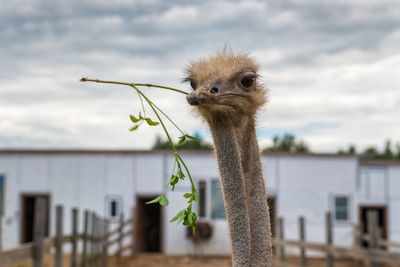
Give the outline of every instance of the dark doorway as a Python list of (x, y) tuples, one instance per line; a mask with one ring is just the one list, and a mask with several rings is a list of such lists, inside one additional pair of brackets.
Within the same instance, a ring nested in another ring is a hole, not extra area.
[[(361, 232), (364, 234), (368, 234), (368, 219), (367, 215), (369, 211), (376, 211), (378, 214), (378, 222), (380, 238), (381, 238), (386, 240), (388, 235), (387, 214), (387, 207), (385, 206), (360, 206), (359, 211)], [(362, 241), (362, 247), (368, 247), (368, 242), (364, 241)]]
[(162, 218), (161, 213), (161, 208), (158, 203), (152, 204), (144, 204), (147, 202), (157, 197), (155, 196), (150, 197), (137, 197), (136, 223), (137, 228), (136, 237), (136, 250), (139, 252), (161, 252), (161, 222)]
[(39, 195), (33, 194), (23, 194), (21, 198), (22, 209), (21, 222), (21, 243), (33, 242), (33, 232), (35, 216), (35, 205), (38, 198), (41, 197), (45, 199), (46, 218), (45, 219), (45, 236), (49, 236), (49, 223), (50, 203), (50, 199), (49, 195), (37, 194)]
[(275, 228), (276, 222), (276, 204), (275, 197), (273, 196), (268, 196), (268, 203), (270, 222), (272, 238), (276, 236), (276, 226)]

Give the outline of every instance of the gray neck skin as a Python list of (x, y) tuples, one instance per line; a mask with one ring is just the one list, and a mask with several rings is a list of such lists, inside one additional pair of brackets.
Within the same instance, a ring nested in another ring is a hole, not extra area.
[(246, 202), (249, 215), (251, 238), (251, 266), (256, 267), (268, 267), (272, 266), (272, 249), (270, 224), (266, 191), (262, 172), (262, 168), (255, 127), (255, 123), (253, 118), (247, 118), (243, 126), (236, 130), (238, 140), (241, 162), (242, 169), (244, 177), (245, 185)]
[(250, 230), (247, 211), (246, 198), (243, 175), (240, 162), (238, 146), (235, 131), (232, 125), (227, 124), (215, 123), (209, 122), (214, 142), (215, 150), (217, 158), (224, 201), (227, 219), (229, 226), (231, 245), (233, 267), (251, 267), (250, 250)]

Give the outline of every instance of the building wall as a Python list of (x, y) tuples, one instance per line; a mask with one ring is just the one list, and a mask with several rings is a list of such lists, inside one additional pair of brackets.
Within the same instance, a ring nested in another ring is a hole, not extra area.
[[(177, 186), (174, 192), (168, 192), (168, 197), (171, 203), (167, 208), (164, 224), (165, 229), (164, 252), (168, 254), (207, 254), (222, 255), (230, 253), (230, 249), (228, 236), (228, 226), (225, 219), (212, 219), (207, 216), (199, 219), (210, 223), (213, 228), (213, 235), (210, 240), (200, 243), (194, 243), (186, 237), (187, 228), (175, 223), (169, 223), (169, 220), (175, 216), (178, 212), (186, 207), (186, 202), (183, 197), (184, 193), (191, 192), (191, 187), (187, 176), (184, 182)], [(218, 179), (218, 168), (215, 157), (211, 153), (199, 155), (182, 153), (182, 156), (189, 168), (196, 185), (200, 180), (209, 181), (212, 179)], [(172, 170), (174, 161), (171, 157), (168, 162), (168, 170)], [(209, 202), (206, 207), (209, 208)]]
[(276, 184), (277, 200), (277, 211), (279, 216), (284, 218), (285, 237), (292, 239), (298, 239), (299, 235), (298, 224), (298, 220), (299, 216), (304, 216), (306, 220), (306, 240), (316, 242), (325, 242), (325, 214), (329, 211), (333, 211), (333, 202), (334, 196), (349, 196), (350, 204), (350, 218), (345, 222), (334, 221), (334, 244), (346, 246), (351, 246), (353, 241), (352, 236), (353, 227), (356, 221), (353, 196), (355, 191), (355, 178), (357, 171), (357, 160), (354, 158), (324, 157), (319, 158), (305, 156), (287, 157), (283, 156), (275, 159), (280, 162), (277, 164), (278, 168), (275, 175), (278, 175)]
[[(123, 208), (124, 213), (131, 217), (134, 201), (134, 184), (136, 176), (133, 168), (135, 164), (136, 158), (127, 156), (83, 155), (18, 155), (8, 156), (0, 155), (0, 173), (5, 174), (6, 179), (5, 186), (6, 207), (3, 219), (3, 248), (5, 249), (17, 246), (20, 242), (21, 218), (21, 194), (37, 194), (41, 193), (50, 194), (50, 210), (51, 234), (54, 234), (55, 212), (56, 205), (63, 204), (64, 208), (64, 228), (66, 233), (70, 233), (71, 225), (71, 209), (79, 206), (81, 225), (83, 218), (83, 210), (87, 209), (103, 216), (105, 215), (106, 197), (113, 195), (122, 196)], [(110, 226), (115, 228), (115, 222)]]
[[(20, 241), (21, 217), (21, 193), (51, 193), (51, 230), (54, 231), (54, 212), (56, 204), (63, 204), (65, 208), (65, 229), (68, 234), (71, 228), (70, 208), (75, 207), (92, 210), (103, 216), (106, 212), (105, 201), (108, 196), (122, 196), (123, 210), (127, 217), (134, 216), (137, 197), (160, 194), (169, 179), (174, 162), (172, 155), (159, 152), (149, 153), (100, 153), (96, 154), (74, 153), (0, 154), (0, 173), (6, 176), (5, 189), (5, 215), (3, 219), (3, 248), (16, 247)], [(353, 229), (358, 220), (358, 207), (360, 203), (387, 203), (389, 208), (389, 233), (391, 240), (400, 242), (400, 166), (380, 167), (360, 166), (356, 157), (273, 154), (265, 154), (262, 158), (264, 176), (267, 182), (267, 193), (276, 198), (276, 217), (283, 217), (285, 221), (285, 237), (298, 239), (298, 216), (306, 217), (306, 232), (307, 240), (317, 242), (325, 242), (325, 212), (334, 210), (334, 196), (349, 196), (350, 217), (346, 222), (334, 221), (334, 244), (350, 247), (353, 243)], [(190, 190), (190, 184), (187, 178), (171, 192), (169, 188), (166, 193), (170, 203), (167, 207), (162, 207), (162, 252), (169, 254), (211, 254), (224, 255), (230, 253), (227, 222), (223, 219), (213, 219), (210, 215), (211, 201), (209, 187), (207, 192), (206, 215), (199, 220), (208, 221), (213, 227), (214, 233), (210, 240), (196, 244), (186, 238), (186, 227), (168, 221), (187, 206), (182, 195)], [(205, 181), (209, 185), (212, 180), (218, 179), (218, 166), (212, 153), (196, 153), (188, 151), (181, 154), (189, 168), (196, 184), (200, 181)]]
[(388, 240), (395, 242), (400, 242), (400, 165), (373, 165), (369, 164), (360, 167), (359, 184), (359, 189), (356, 193), (357, 201), (358, 205), (371, 206), (383, 206), (387, 207)]
[(396, 166), (392, 166), (388, 168), (389, 182), (388, 189), (390, 197), (389, 214), (389, 232), (390, 240), (394, 242), (400, 243), (400, 165)]
[[(356, 157), (331, 157), (319, 158), (307, 156), (273, 156), (267, 155), (262, 158), (264, 176), (267, 181), (267, 190), (270, 195), (276, 197), (276, 208), (277, 216), (285, 217), (285, 229), (286, 237), (298, 239), (298, 218), (301, 214), (307, 218), (307, 239), (316, 242), (325, 242), (325, 212), (333, 210), (332, 198), (336, 195), (343, 195), (350, 196), (350, 218), (346, 223), (334, 223), (335, 244), (349, 246), (353, 244), (353, 229), (357, 219), (354, 201), (354, 194), (356, 186), (355, 180), (358, 165)], [(200, 244), (194, 244), (185, 238), (186, 232), (182, 226), (167, 222), (178, 212), (185, 207), (182, 195), (190, 190), (190, 186), (187, 182), (184, 187), (182, 186), (176, 188), (175, 192), (167, 194), (171, 204), (168, 207), (164, 225), (166, 226), (165, 252), (177, 254), (188, 253), (221, 254), (226, 254), (230, 252), (228, 236), (228, 226), (225, 220), (208, 218), (201, 218), (210, 223), (214, 229), (214, 236), (209, 240)], [(214, 157), (210, 155), (184, 156), (188, 163), (193, 176), (197, 180), (208, 180), (218, 177), (218, 168)], [(172, 160), (168, 166), (172, 168)]]

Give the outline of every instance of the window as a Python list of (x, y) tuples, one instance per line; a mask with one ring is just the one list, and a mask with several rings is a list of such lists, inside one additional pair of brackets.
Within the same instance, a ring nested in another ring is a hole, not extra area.
[(349, 215), (349, 198), (346, 196), (335, 196), (334, 201), (334, 208), (335, 220), (338, 221), (348, 221), (350, 216)]
[(4, 191), (5, 185), (5, 177), (2, 175), (0, 175), (0, 215), (4, 215), (5, 213), (5, 196), (5, 189)]
[(200, 207), (199, 212), (199, 216), (201, 217), (205, 217), (206, 215), (206, 202), (207, 204), (206, 197), (206, 181), (200, 181), (199, 184), (199, 205)]
[(214, 179), (212, 180), (211, 181), (211, 218), (214, 219), (225, 219), (225, 212), (223, 199), (219, 180), (215, 179)]
[(121, 215), (122, 211), (122, 197), (120, 196), (116, 196), (112, 195), (114, 196), (107, 196), (106, 199), (106, 213), (108, 218), (113, 221), (118, 220)]
[(199, 203), (199, 207), (198, 211), (199, 217), (210, 219), (224, 219), (226, 218), (223, 199), (220, 183), (218, 178), (212, 178), (214, 179), (200, 180), (198, 183)]

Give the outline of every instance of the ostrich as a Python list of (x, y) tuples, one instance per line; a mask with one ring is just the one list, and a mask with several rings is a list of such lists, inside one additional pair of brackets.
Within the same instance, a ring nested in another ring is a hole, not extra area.
[(267, 200), (255, 128), (255, 118), (257, 110), (266, 102), (266, 90), (258, 80), (257, 66), (253, 59), (245, 54), (234, 54), (229, 48), (225, 48), (215, 55), (192, 62), (186, 71), (188, 76), (183, 80), (190, 83), (193, 91), (187, 95), (187, 100), (196, 110), (209, 126), (212, 134), (219, 170), (224, 202), (230, 235), (233, 267), (248, 267), (272, 266), (271, 234)]

